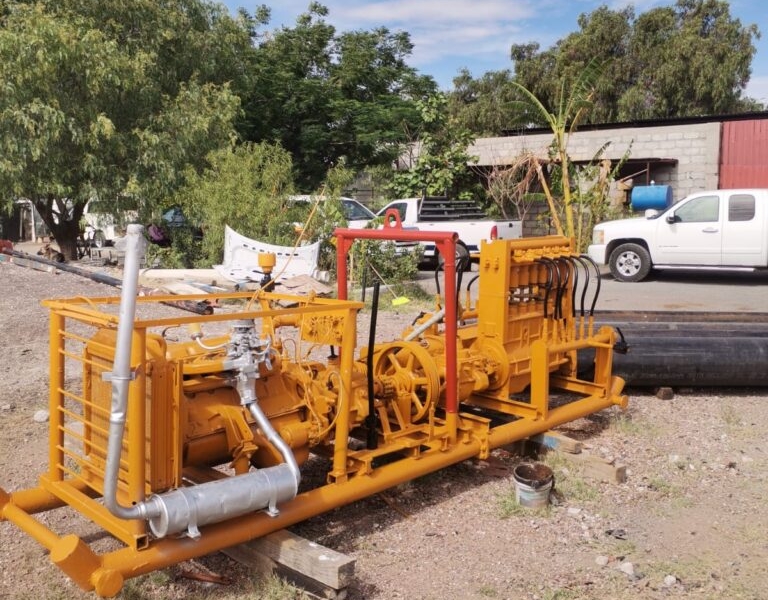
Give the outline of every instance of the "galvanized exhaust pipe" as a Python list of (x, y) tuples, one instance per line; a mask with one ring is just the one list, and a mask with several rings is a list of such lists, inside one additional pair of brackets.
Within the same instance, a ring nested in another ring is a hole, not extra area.
[(114, 516), (124, 519), (144, 519), (159, 516), (158, 512), (150, 512), (150, 507), (145, 503), (139, 503), (130, 507), (121, 506), (117, 499), (117, 495), (122, 444), (125, 427), (128, 399), (129, 385), (133, 378), (130, 362), (131, 358), (132, 338), (135, 319), (139, 269), (146, 247), (146, 241), (143, 235), (143, 225), (131, 224), (127, 227), (126, 246), (115, 353), (112, 373), (104, 377), (112, 382), (109, 434), (104, 479), (104, 505)]
[(279, 436), (254, 400), (246, 405), (264, 434), (283, 456), (285, 463), (253, 472), (186, 488), (180, 488), (148, 499), (129, 507), (121, 506), (117, 499), (120, 462), (127, 410), (129, 385), (133, 377), (130, 362), (140, 264), (146, 245), (141, 225), (132, 224), (127, 227), (125, 261), (113, 371), (108, 377), (112, 383), (112, 396), (104, 484), (104, 505), (114, 516), (124, 519), (147, 519), (153, 534), (159, 538), (185, 532), (192, 538), (200, 536), (199, 527), (264, 509), (271, 515), (278, 514), (277, 504), (296, 497), (300, 476), (299, 467), (288, 445)]

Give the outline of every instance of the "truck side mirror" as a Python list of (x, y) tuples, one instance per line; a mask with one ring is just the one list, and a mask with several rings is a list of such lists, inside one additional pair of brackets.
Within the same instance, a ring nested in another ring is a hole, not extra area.
[(666, 216), (666, 221), (671, 224), (673, 224), (679, 220), (674, 213), (675, 212), (672, 212)]

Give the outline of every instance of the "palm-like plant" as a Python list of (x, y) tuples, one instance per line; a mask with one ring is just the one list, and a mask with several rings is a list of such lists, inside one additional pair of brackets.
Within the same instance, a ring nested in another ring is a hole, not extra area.
[(562, 206), (566, 222), (564, 231), (559, 217), (554, 198), (544, 176), (542, 166), (537, 164), (537, 171), (549, 205), (555, 227), (559, 234), (574, 238), (575, 232), (573, 213), (571, 209), (572, 197), (569, 167), (568, 144), (569, 137), (575, 130), (593, 105), (592, 100), (596, 90), (596, 84), (605, 64), (593, 58), (569, 87), (564, 79), (558, 92), (556, 112), (552, 112), (527, 88), (516, 82), (511, 82), (522, 94), (526, 99), (520, 102), (528, 109), (542, 117), (553, 132), (552, 151), (561, 168)]

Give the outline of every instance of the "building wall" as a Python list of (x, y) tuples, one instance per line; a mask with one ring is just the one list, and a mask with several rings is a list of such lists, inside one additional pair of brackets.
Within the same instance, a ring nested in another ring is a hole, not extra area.
[[(603, 155), (617, 162), (629, 148), (631, 159), (638, 161), (658, 159), (673, 159), (677, 164), (660, 166), (653, 171), (655, 184), (671, 185), (676, 201), (695, 191), (718, 188), (719, 175), (721, 122), (714, 122), (646, 127), (576, 131), (570, 138), (568, 148), (572, 160), (578, 162), (589, 162), (606, 142), (611, 142)], [(544, 159), (547, 155), (547, 149), (552, 140), (552, 133), (477, 139), (469, 153), (479, 157), (478, 164), (482, 166), (509, 164), (518, 156), (527, 151), (533, 152)]]

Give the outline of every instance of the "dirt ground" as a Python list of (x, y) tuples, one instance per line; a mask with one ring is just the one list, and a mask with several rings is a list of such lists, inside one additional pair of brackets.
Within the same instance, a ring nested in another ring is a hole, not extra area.
[[(622, 484), (601, 483), (586, 477), (579, 462), (552, 456), (545, 458), (554, 469), (556, 482), (555, 504), (542, 512), (515, 507), (512, 469), (521, 458), (509, 450), (497, 450), (487, 462), (469, 461), (310, 520), (294, 528), (300, 535), (356, 558), (356, 576), (346, 595), (349, 600), (528, 599), (532, 600), (619, 599), (730, 599), (759, 600), (768, 598), (768, 513), (763, 505), (768, 494), (768, 426), (765, 390), (687, 390), (677, 390), (673, 400), (661, 400), (645, 390), (629, 390), (630, 406), (626, 413), (612, 409), (563, 427), (565, 433), (584, 442), (587, 452), (627, 466), (627, 481)], [(38, 301), (51, 297), (114, 295), (117, 290), (67, 273), (51, 274), (0, 262), (0, 333), (4, 355), (0, 363), (0, 487), (9, 492), (34, 485), (47, 460), (47, 423), (35, 421), (35, 414), (47, 407), (48, 365), (48, 319)], [(119, 597), (128, 599), (201, 598), (247, 599), (300, 597), (299, 591), (265, 592), (256, 576), (219, 554), (130, 581)], [(95, 597), (79, 591), (50, 561), (39, 545), (8, 522), (0, 522), (0, 599), (54, 599)], [(99, 544), (99, 533), (69, 509), (55, 510), (40, 517), (51, 527), (84, 533)], [(393, 337), (410, 318), (407, 307), (380, 315), (380, 337)], [(189, 570), (211, 571), (229, 577), (229, 585), (202, 583), (185, 576)]]

